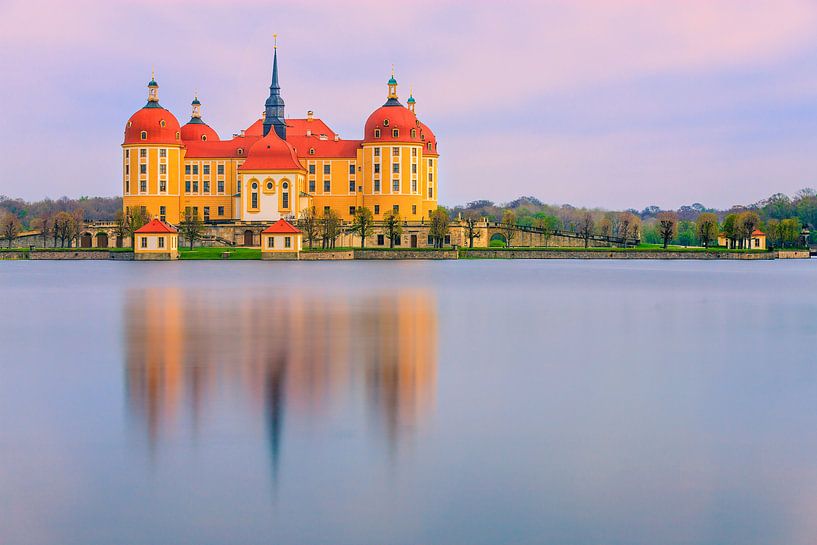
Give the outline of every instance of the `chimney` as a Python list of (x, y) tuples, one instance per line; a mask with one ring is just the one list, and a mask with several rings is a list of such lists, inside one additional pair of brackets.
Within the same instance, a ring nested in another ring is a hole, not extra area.
[(336, 142), (340, 140), (340, 138), (338, 134), (335, 134), (334, 137), (334, 141)]
[(307, 121), (311, 122), (313, 119), (314, 112), (311, 110), (310, 109), (307, 113)]

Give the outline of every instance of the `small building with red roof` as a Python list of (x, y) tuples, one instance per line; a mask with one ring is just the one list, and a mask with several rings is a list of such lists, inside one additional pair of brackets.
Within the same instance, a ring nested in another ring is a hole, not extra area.
[(282, 259), (286, 258), (297, 259), (299, 253), (302, 249), (302, 232), (293, 225), (284, 219), (280, 219), (261, 232), (261, 244), (262, 258), (267, 259)]
[(155, 218), (134, 232), (134, 256), (136, 260), (169, 260), (178, 259), (179, 255), (178, 244), (178, 230), (171, 225), (157, 218)]

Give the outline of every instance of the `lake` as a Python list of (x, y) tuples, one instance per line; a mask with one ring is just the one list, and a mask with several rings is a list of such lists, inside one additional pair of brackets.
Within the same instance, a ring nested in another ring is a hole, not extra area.
[(264, 263), (260, 262), (0, 262), (0, 542), (6, 545), (51, 544), (535, 544), (814, 544), (817, 535), (817, 264), (809, 261), (744, 262), (654, 261), (530, 261)]

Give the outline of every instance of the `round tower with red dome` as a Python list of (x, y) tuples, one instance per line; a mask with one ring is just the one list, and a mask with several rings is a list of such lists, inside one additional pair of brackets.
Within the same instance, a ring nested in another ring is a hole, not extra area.
[(176, 117), (159, 104), (158, 84), (153, 75), (148, 85), (148, 94), (147, 103), (130, 117), (125, 126), (124, 132), (122, 164), (123, 168), (123, 205), (126, 211), (135, 208), (142, 209), (148, 219), (156, 218), (176, 224), (179, 220), (180, 171), (183, 160), (183, 145), (180, 126)]

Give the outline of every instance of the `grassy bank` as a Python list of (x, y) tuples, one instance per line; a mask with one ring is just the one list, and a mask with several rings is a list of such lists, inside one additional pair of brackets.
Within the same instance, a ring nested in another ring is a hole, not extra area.
[(620, 247), (520, 247), (460, 248), (460, 253), (467, 253), (473, 251), (483, 251), (487, 250), (501, 252), (515, 252), (536, 251), (559, 252), (604, 252), (608, 253), (613, 252), (663, 252), (686, 253), (700, 253), (704, 252), (713, 253), (765, 253), (771, 250), (764, 250), (730, 249), (723, 247), (714, 247), (706, 248), (702, 247), (668, 246), (665, 250), (662, 245), (642, 244), (637, 246), (624, 248)]
[(257, 248), (212, 247), (197, 247), (192, 250), (188, 248), (180, 248), (180, 259), (185, 260), (221, 260), (224, 253), (228, 253), (230, 260), (261, 260), (261, 250)]

